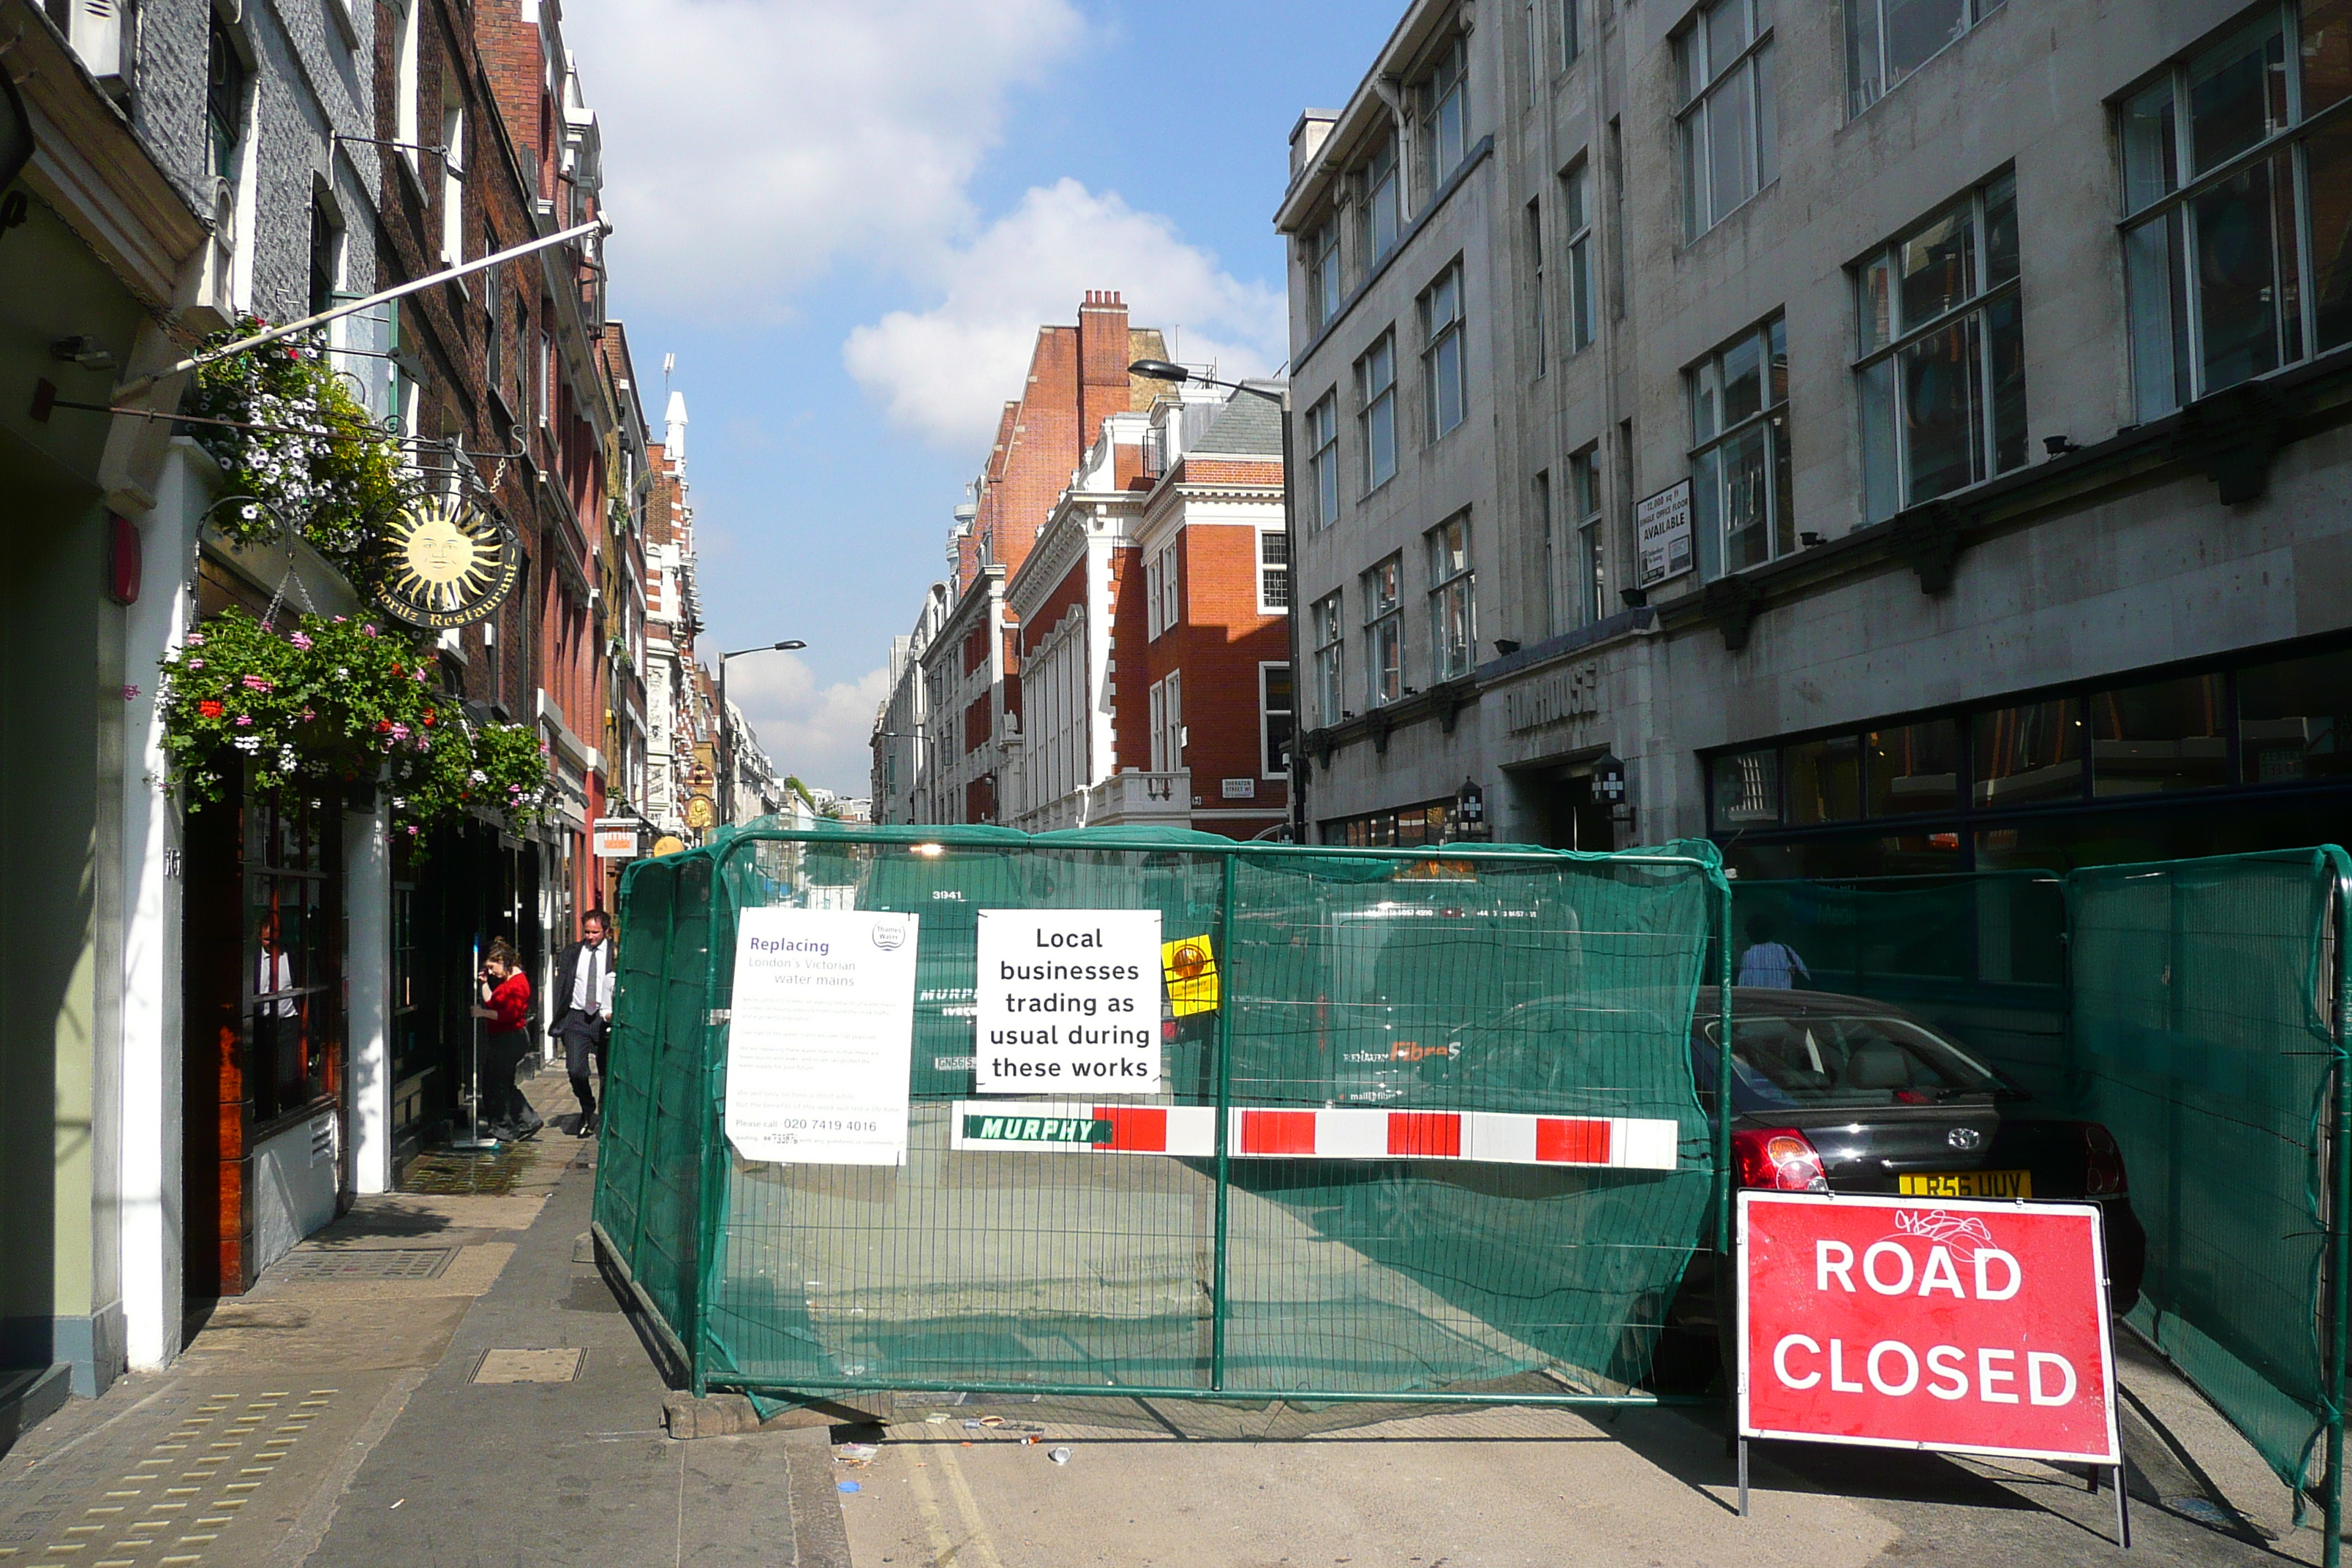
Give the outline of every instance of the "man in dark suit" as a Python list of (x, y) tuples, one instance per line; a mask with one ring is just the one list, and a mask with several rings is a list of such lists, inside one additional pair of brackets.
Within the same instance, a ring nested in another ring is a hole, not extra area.
[(583, 939), (567, 946), (560, 953), (550, 1033), (562, 1045), (568, 1077), (582, 1110), (573, 1132), (583, 1138), (593, 1134), (597, 1129), (597, 1098), (591, 1081), (592, 1058), (601, 1079), (614, 988), (614, 953), (609, 936), (610, 920), (602, 907), (591, 910), (583, 920)]

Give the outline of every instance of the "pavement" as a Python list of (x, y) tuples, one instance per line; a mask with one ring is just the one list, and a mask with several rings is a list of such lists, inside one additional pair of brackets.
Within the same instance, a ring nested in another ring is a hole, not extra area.
[[(186, 1352), (167, 1373), (125, 1377), (98, 1401), (74, 1401), (0, 1457), (0, 1568), (391, 1568), (557, 1563), (1025, 1568), (1388, 1564), (1402, 1568), (1740, 1563), (2187, 1564), (2317, 1563), (2321, 1539), (2244, 1441), (2168, 1366), (2126, 1334), (2119, 1345), (2135, 1549), (2117, 1557), (2111, 1489), (2039, 1464), (1786, 1444), (1756, 1446), (1751, 1517), (1739, 1519), (1720, 1416), (1713, 1411), (1629, 1410), (1606, 1418), (1525, 1407), (1307, 1406), (900, 1394), (874, 1403), (888, 1423), (673, 1440), (661, 1428), (661, 1359), (586, 1247), (597, 1144), (553, 1127), (492, 1161), (444, 1159), (421, 1169), (424, 1191), (371, 1198), (273, 1268), (252, 1292), (205, 1313)], [(569, 1106), (562, 1079), (552, 1073), (525, 1087), (545, 1112)]]
[[(96, 1401), (74, 1401), (0, 1457), (0, 1564), (7, 1568), (265, 1568), (592, 1563), (620, 1568), (688, 1562), (847, 1568), (824, 1429), (673, 1442), (659, 1425), (667, 1384), (619, 1300), (579, 1242), (589, 1228), (596, 1146), (552, 1126), (492, 1162), (437, 1162), (438, 1191), (372, 1196), (270, 1268), (254, 1289), (201, 1315), (187, 1350), (166, 1373), (125, 1376)], [(571, 1125), (569, 1087), (557, 1071), (523, 1086), (543, 1112)], [(469, 1163), (490, 1191), (466, 1193)]]

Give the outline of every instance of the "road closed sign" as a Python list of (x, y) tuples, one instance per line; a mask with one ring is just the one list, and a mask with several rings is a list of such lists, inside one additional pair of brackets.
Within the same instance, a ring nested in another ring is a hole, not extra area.
[(2101, 1226), (2096, 1206), (1743, 1192), (1738, 1199), (1740, 1435), (1749, 1438), (1792, 1438), (2011, 1456), (2116, 1466), (2120, 1458)]

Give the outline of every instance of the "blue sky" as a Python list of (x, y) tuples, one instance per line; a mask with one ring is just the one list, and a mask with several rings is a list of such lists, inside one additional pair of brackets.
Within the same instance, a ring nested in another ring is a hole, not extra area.
[(691, 418), (688, 452), (710, 651), (800, 637), (810, 649), (736, 664), (730, 683), (781, 768), (849, 795), (866, 793), (866, 742), (891, 636), (908, 629), (927, 584), (941, 576), (951, 511), (984, 456), (997, 405), (1017, 391), (1036, 325), (1073, 320), (1080, 289), (1120, 289), (1138, 324), (1181, 329), (1181, 357), (1251, 373), (1283, 359), (1281, 252), (1269, 223), (1286, 174), (1286, 136), (1301, 108), (1340, 104), (1396, 20), (1391, 6), (1221, 0), (1174, 7), (1102, 0), (575, 0), (563, 23), (604, 139), (614, 312), (625, 319), (657, 435), (662, 354), (672, 352)]

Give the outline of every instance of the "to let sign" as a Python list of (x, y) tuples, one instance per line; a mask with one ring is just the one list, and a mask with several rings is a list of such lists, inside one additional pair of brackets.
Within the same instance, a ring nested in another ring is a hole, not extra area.
[(2012, 1456), (2114, 1466), (2120, 1462), (2100, 1219), (2095, 1205), (2029, 1205), (1746, 1192), (1738, 1195), (1740, 1434), (1747, 1437), (1793, 1438)]

